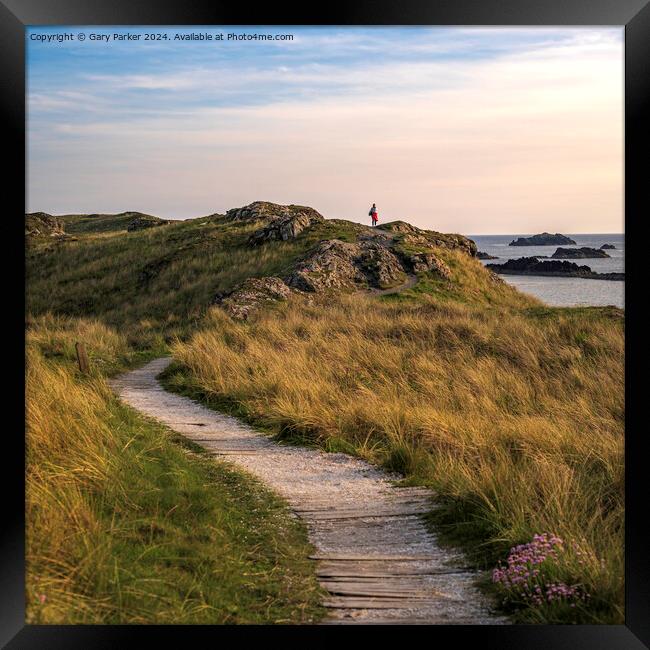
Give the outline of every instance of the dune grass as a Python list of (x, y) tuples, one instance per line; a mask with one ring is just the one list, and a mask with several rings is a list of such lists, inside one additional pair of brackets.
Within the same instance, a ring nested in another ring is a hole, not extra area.
[(556, 570), (558, 579), (583, 586), (592, 596), (589, 602), (570, 609), (561, 605), (516, 608), (515, 619), (526, 622), (558, 622), (621, 623), (623, 619), (624, 448), (623, 319), (620, 309), (552, 309), (499, 284), (487, 292), (488, 276), (467, 264), (460, 275), (457, 267), (454, 287), (426, 279), (405, 295), (381, 299), (338, 296), (308, 304), (296, 301), (259, 314), (248, 322), (235, 322), (216, 308), (208, 314), (203, 330), (172, 348), (177, 363), (168, 370), (166, 384), (229, 410), (285, 438), (314, 442), (328, 449), (352, 452), (404, 474), (408, 482), (434, 487), (444, 507), (434, 515), (436, 527), (449, 541), (465, 544), (480, 567), (489, 568), (506, 557), (509, 547), (530, 541), (534, 534), (551, 532), (584, 550)]
[[(294, 623), (311, 621), (321, 616), (318, 587), (308, 555), (310, 551), (303, 526), (290, 515), (284, 503), (250, 477), (210, 458), (163, 426), (142, 417), (120, 403), (108, 387), (103, 376), (131, 361), (124, 338), (97, 321), (48, 316), (34, 320), (28, 331), (27, 366), (27, 513), (27, 622), (63, 624), (84, 623)], [(81, 377), (74, 366), (74, 341), (82, 338), (91, 352), (92, 376)]]
[[(378, 299), (359, 294), (277, 304), (241, 324), (211, 305), (214, 295), (251, 276), (280, 275), (315, 242), (332, 237), (355, 242), (363, 226), (332, 219), (304, 231), (297, 239), (250, 248), (245, 242), (256, 225), (229, 222), (217, 215), (127, 234), (121, 221), (110, 216), (95, 223), (89, 216), (77, 221), (78, 241), (48, 242), (27, 250), (30, 365), (28, 411), (31, 441), (28, 474), (31, 498), (28, 520), (32, 576), (29, 588), (31, 620), (112, 622), (308, 620), (314, 613), (313, 580), (307, 577), (299, 529), (279, 537), (269, 494), (264, 494), (260, 520), (247, 518), (245, 494), (258, 488), (184, 450), (169, 432), (121, 407), (106, 389), (104, 376), (172, 348), (177, 362), (167, 371), (166, 385), (237, 414), (283, 438), (356, 454), (403, 473), (407, 482), (434, 487), (443, 506), (430, 517), (441, 539), (464, 546), (477, 566), (489, 569), (507, 557), (510, 548), (546, 531), (562, 537), (570, 548), (581, 548), (552, 570), (554, 579), (584, 587), (593, 597), (571, 610), (557, 602), (540, 608), (511, 603), (515, 619), (524, 622), (622, 623), (623, 619), (623, 415), (623, 312), (615, 308), (549, 308), (489, 274), (478, 261), (452, 249), (438, 251), (453, 273), (449, 282), (424, 274), (412, 289)], [(248, 573), (262, 566), (249, 591), (231, 575), (220, 592), (207, 549), (224, 549), (221, 564)], [(145, 529), (163, 530), (177, 558), (166, 563), (133, 534), (141, 514)], [(73, 368), (74, 340), (85, 340), (94, 374), (82, 380)], [(261, 526), (262, 546), (237, 546), (245, 528)], [(227, 522), (226, 531), (209, 528), (213, 520)], [(289, 581), (294, 585), (288, 599), (280, 596)], [(263, 616), (258, 607), (261, 601), (271, 603)], [(183, 505), (163, 517), (179, 498)], [(116, 574), (108, 569), (116, 556)]]
[(272, 242), (254, 249), (246, 245), (247, 239), (260, 223), (230, 222), (216, 215), (134, 232), (114, 231), (79, 233), (78, 240), (47, 243), (29, 248), (27, 252), (27, 313), (36, 315), (51, 312), (81, 317), (93, 316), (110, 326), (123, 329), (129, 345), (137, 349), (159, 347), (176, 337), (183, 337), (196, 328), (218, 292), (228, 290), (249, 277), (282, 274), (313, 244), (323, 238), (354, 239), (361, 226), (347, 222), (328, 221), (304, 232), (297, 240)]

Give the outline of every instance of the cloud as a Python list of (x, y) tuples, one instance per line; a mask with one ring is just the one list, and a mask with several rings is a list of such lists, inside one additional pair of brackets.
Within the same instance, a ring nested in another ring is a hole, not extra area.
[[(572, 30), (566, 33), (539, 30), (527, 41), (518, 30), (471, 32), (456, 30), (457, 40), (432, 45), (462, 52), (459, 42), (481, 39), (484, 48), (497, 41), (489, 56), (457, 56), (447, 61), (413, 52), (428, 45), (426, 34), (419, 33), (406, 61), (359, 56), (354, 48), (374, 40), (367, 34), (317, 34), (319, 48), (328, 41), (357, 53), (345, 64), (305, 57), (279, 62), (249, 56), (229, 67), (220, 59), (189, 67), (179, 55), (174, 68), (96, 71), (88, 64), (74, 77), (75, 89), (48, 92), (44, 83), (30, 85), (30, 208), (56, 212), (137, 209), (175, 218), (205, 214), (260, 199), (310, 204), (332, 217), (364, 218), (368, 201), (378, 202), (387, 218), (406, 218), (421, 226), (469, 233), (555, 229), (572, 232), (620, 230), (622, 219), (622, 44), (619, 32)], [(394, 42), (410, 43), (404, 34)], [(309, 34), (300, 39), (315, 44)]]

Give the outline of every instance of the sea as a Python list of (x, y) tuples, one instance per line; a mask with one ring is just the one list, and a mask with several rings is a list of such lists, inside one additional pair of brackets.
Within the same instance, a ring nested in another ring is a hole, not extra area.
[[(624, 281), (612, 281), (574, 278), (506, 275), (499, 276), (521, 291), (534, 296), (551, 306), (602, 306), (613, 305), (624, 309)], [(561, 246), (567, 248), (589, 247), (598, 249), (605, 243), (612, 244), (617, 248), (605, 251), (612, 257), (604, 258), (568, 260), (579, 265), (586, 265), (596, 272), (624, 272), (625, 247), (623, 234), (576, 234), (562, 233), (577, 242), (575, 246)], [(558, 246), (509, 246), (508, 244), (519, 237), (526, 237), (531, 235), (515, 234), (513, 235), (468, 235), (476, 242), (478, 250), (500, 258), (493, 260), (481, 260), (483, 264), (503, 264), (507, 259), (540, 255), (552, 256)]]

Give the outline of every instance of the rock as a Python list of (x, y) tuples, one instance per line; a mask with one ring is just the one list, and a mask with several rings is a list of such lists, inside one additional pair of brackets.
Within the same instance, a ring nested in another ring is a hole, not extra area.
[(433, 273), (439, 277), (447, 280), (451, 278), (451, 271), (445, 262), (433, 253), (429, 252), (419, 252), (421, 253), (401, 254), (402, 258), (406, 261), (412, 272), (416, 273), (425, 272), (429, 272)]
[(496, 256), (493, 256), (481, 251), (477, 251), (476, 256), (477, 258), (482, 260), (495, 259), (500, 259)]
[(356, 261), (370, 286), (376, 287), (381, 289), (389, 287), (404, 281), (405, 277), (404, 269), (399, 260), (393, 252), (384, 245), (374, 242), (363, 242), (357, 245), (360, 250)]
[[(154, 216), (137, 213), (132, 213), (138, 215), (127, 225), (127, 231), (132, 232), (159, 226), (166, 225), (169, 221)], [(123, 213), (123, 215), (127, 215), (130, 213)]]
[(330, 289), (347, 289), (366, 285), (367, 281), (358, 264), (360, 245), (345, 242), (338, 240), (326, 240), (321, 243), (298, 264), (296, 269), (287, 277), (287, 284), (302, 291), (315, 292), (320, 292)]
[(270, 240), (287, 240), (297, 237), (301, 232), (315, 223), (324, 221), (323, 216), (312, 208), (306, 206), (292, 205), (281, 205), (269, 202), (257, 201), (243, 207), (227, 210), (226, 219), (232, 221), (248, 221), (252, 222), (262, 220), (267, 222), (263, 227), (252, 234), (249, 239), (250, 245), (258, 245)]
[(600, 248), (602, 250), (612, 250), (616, 249), (615, 245), (606, 243), (607, 244), (603, 244)]
[[(293, 292), (308, 300), (310, 294), (332, 291), (385, 290), (404, 285), (408, 274), (429, 273), (447, 281), (452, 275), (450, 268), (437, 254), (437, 247), (460, 250), (472, 256), (476, 256), (476, 243), (460, 235), (449, 235), (420, 229), (405, 222), (397, 221), (373, 228), (356, 224), (357, 228), (352, 232), (354, 242), (332, 239), (320, 241), (290, 268), (283, 277), (249, 279), (232, 292), (215, 295), (214, 303), (222, 305), (234, 318), (247, 318), (251, 310), (263, 303), (284, 299)], [(273, 240), (287, 240), (295, 237), (306, 228), (325, 220), (320, 214), (311, 208), (293, 205), (281, 205), (265, 202), (256, 202), (247, 206), (229, 210), (224, 218), (230, 221), (242, 221), (258, 227), (248, 240), (253, 245)], [(327, 222), (335, 231), (337, 219)]]
[(287, 279), (287, 284), (302, 291), (311, 292), (321, 292), (331, 289), (348, 289), (374, 287), (379, 288), (390, 287), (404, 280), (406, 273), (399, 259), (387, 246), (372, 240), (350, 243), (339, 240), (327, 240), (322, 242), (298, 263), (296, 268)]
[(510, 242), (508, 246), (534, 246), (567, 245), (574, 245), (577, 243), (569, 238), (559, 233), (553, 234), (546, 232), (534, 235), (530, 237), (521, 237)]
[(31, 238), (39, 238), (43, 237), (52, 238), (65, 238), (66, 236), (62, 221), (51, 215), (43, 212), (36, 212), (34, 213), (29, 213), (25, 215), (25, 236)]
[(523, 257), (516, 259), (511, 259), (503, 264), (487, 264), (487, 268), (497, 273), (520, 275), (533, 275), (567, 277), (573, 277), (589, 279), (620, 280), (624, 280), (625, 273), (594, 273), (589, 266), (583, 265), (579, 266), (574, 262), (554, 260), (540, 262), (536, 257)]
[(233, 318), (246, 320), (251, 312), (266, 303), (287, 299), (293, 291), (278, 277), (265, 277), (261, 278), (248, 278), (233, 291), (228, 294), (216, 294), (214, 302), (221, 305)]
[(394, 221), (378, 225), (376, 228), (383, 230), (386, 230), (390, 232), (405, 233), (418, 233), (422, 230), (406, 222), (402, 221)]
[(610, 256), (602, 250), (586, 247), (582, 247), (577, 249), (559, 248), (552, 254), (551, 258), (556, 259), (574, 259), (597, 258), (609, 258)]
[(475, 258), (477, 251), (477, 247), (474, 241), (461, 235), (453, 234), (446, 234), (419, 228), (403, 221), (396, 221), (379, 225), (374, 230), (382, 230), (387, 231), (396, 235), (395, 239), (404, 244), (408, 244), (412, 246), (425, 247), (437, 246), (452, 249), (459, 249), (471, 256)]
[(301, 232), (315, 223), (324, 219), (320, 216), (311, 215), (304, 213), (298, 213), (298, 214), (282, 216), (275, 218), (266, 226), (252, 234), (249, 239), (250, 245), (256, 245), (273, 240), (280, 240), (285, 241), (296, 238)]

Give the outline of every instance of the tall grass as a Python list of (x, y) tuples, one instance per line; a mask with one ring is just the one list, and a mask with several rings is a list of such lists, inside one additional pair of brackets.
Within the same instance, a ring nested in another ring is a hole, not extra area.
[[(421, 292), (417, 301), (402, 299), (381, 302), (361, 296), (330, 298), (307, 305), (299, 301), (259, 315), (248, 323), (235, 322), (216, 309), (210, 312), (203, 330), (173, 348), (182, 371), (168, 376), (168, 383), (204, 396), (281, 435), (313, 440), (332, 449), (349, 449), (436, 489), (445, 507), (438, 516), (439, 523), (450, 523), (449, 533), (479, 546), (485, 567), (505, 556), (509, 546), (529, 541), (534, 534), (549, 531), (580, 544), (586, 550), (583, 558), (564, 570), (564, 579), (580, 582), (592, 595), (591, 602), (569, 613), (558, 609), (545, 612), (546, 621), (619, 622), (623, 621), (623, 528), (624, 508), (623, 421), (624, 417), (622, 316), (619, 310), (552, 310), (531, 301), (522, 307), (491, 307), (477, 294), (480, 306), (442, 298), (433, 289), (433, 296)], [(532, 610), (518, 614), (521, 620), (536, 620), (540, 614)]]
[(80, 235), (78, 240), (40, 246), (29, 250), (27, 262), (27, 311), (36, 315), (52, 312), (79, 317), (93, 316), (108, 325), (124, 331), (128, 344), (140, 348), (159, 348), (175, 336), (184, 336), (197, 325), (218, 291), (226, 291), (249, 277), (281, 274), (317, 240), (329, 237), (352, 238), (359, 224), (328, 221), (301, 234), (298, 239), (285, 242), (273, 242), (253, 249), (245, 242), (260, 223), (232, 222), (216, 217), (191, 220), (135, 232), (113, 232)]
[[(27, 619), (29, 623), (246, 623), (310, 621), (318, 614), (318, 587), (307, 556), (310, 551), (303, 528), (289, 516), (284, 505), (252, 479), (198, 454), (163, 427), (143, 418), (121, 405), (105, 383), (103, 371), (116, 368), (126, 350), (125, 339), (98, 322), (47, 316), (30, 323), (27, 353), (27, 500), (26, 504), (27, 564)], [(78, 337), (86, 342), (95, 374), (81, 378), (75, 368), (73, 343)]]

